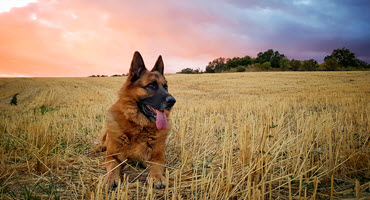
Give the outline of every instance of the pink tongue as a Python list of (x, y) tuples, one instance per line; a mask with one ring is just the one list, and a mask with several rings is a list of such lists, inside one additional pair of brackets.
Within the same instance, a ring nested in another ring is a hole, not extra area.
[(159, 130), (165, 130), (167, 127), (167, 123), (166, 114), (164, 112), (157, 110), (155, 110), (156, 114), (156, 125)]

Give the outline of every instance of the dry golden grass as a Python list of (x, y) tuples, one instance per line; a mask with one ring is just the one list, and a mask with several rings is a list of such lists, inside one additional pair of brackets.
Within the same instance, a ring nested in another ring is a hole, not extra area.
[[(14, 198), (29, 199), (37, 198), (46, 199), (204, 199), (305, 199), (355, 198), (365, 199), (370, 197), (370, 149), (369, 144), (370, 134), (369, 125), (370, 72), (263, 72), (257, 73), (208, 74), (192, 75), (167, 75), (170, 91), (177, 100), (171, 117), (173, 128), (167, 141), (166, 161), (166, 177), (171, 184), (163, 190), (156, 190), (144, 181), (148, 170), (128, 165), (122, 172), (122, 182), (117, 190), (110, 192), (101, 185), (102, 176), (106, 173), (103, 163), (104, 153), (96, 154), (89, 151), (104, 130), (105, 112), (116, 101), (118, 91), (126, 78), (48, 78), (0, 79), (0, 199), (10, 199)], [(19, 93), (17, 106), (9, 105), (11, 98), (15, 93)]]

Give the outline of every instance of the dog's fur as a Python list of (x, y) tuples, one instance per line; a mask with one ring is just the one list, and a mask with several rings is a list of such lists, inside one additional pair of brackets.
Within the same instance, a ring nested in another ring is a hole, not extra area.
[(148, 71), (139, 52), (135, 52), (131, 65), (130, 72), (127, 80), (120, 91), (118, 101), (109, 109), (107, 117), (107, 129), (102, 138), (102, 145), (99, 149), (108, 151), (105, 159), (107, 172), (109, 172), (105, 177), (103, 182), (111, 188), (115, 187), (120, 179), (120, 170), (124, 161), (142, 161), (142, 164), (150, 166), (149, 179), (152, 179), (155, 188), (163, 188), (166, 184), (166, 180), (163, 175), (163, 171), (165, 163), (165, 142), (170, 128), (170, 124), (166, 127), (157, 128), (156, 123), (158, 116), (153, 113), (161, 112), (162, 119), (168, 118), (171, 109), (176, 101), (167, 91), (167, 81), (163, 75), (164, 67), (161, 55), (152, 70)]

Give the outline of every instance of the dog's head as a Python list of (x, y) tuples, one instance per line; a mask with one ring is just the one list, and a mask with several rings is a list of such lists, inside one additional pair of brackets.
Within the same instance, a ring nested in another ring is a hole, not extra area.
[(152, 70), (148, 71), (145, 66), (143, 59), (139, 52), (135, 52), (132, 61), (128, 79), (127, 80), (125, 89), (125, 93), (129, 93), (131, 97), (136, 101), (138, 109), (149, 121), (156, 123), (157, 128), (162, 130), (167, 128), (167, 119), (169, 112), (175, 104), (176, 100), (172, 95), (168, 93), (168, 89), (167, 82), (164, 76), (164, 64), (161, 56), (159, 56)]

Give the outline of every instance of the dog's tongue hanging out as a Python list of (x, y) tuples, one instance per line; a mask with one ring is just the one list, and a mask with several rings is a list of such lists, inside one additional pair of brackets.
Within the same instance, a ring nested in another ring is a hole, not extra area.
[(165, 130), (167, 127), (167, 120), (166, 115), (163, 111), (157, 110), (155, 108), (156, 116), (156, 125), (159, 130)]

